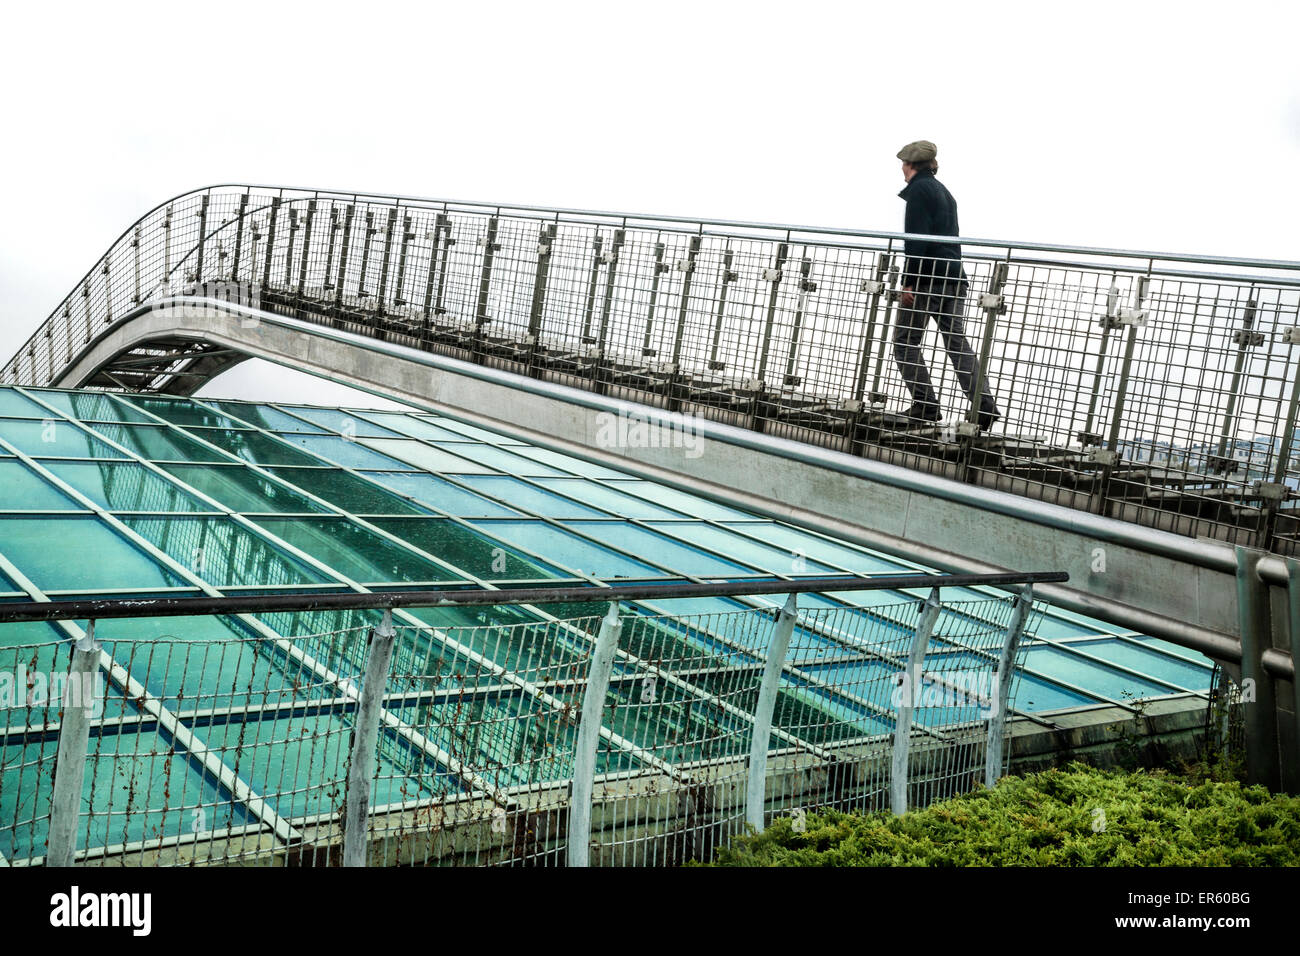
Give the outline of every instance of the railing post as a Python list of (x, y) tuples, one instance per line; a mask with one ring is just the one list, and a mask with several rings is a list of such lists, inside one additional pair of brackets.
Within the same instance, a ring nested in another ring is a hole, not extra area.
[(393, 238), (399, 210), (395, 207), (387, 210), (386, 216), (384, 246), (382, 255), (376, 305), (382, 316), (387, 310), (386, 304), (389, 298), (388, 284), (391, 266)]
[(593, 251), (583, 313), (583, 323), (580, 335), (580, 343), (585, 344), (593, 341), (591, 334), (600, 269), (603, 263), (602, 253), (604, 239), (598, 232), (593, 239)]
[(475, 309), (473, 338), (471, 346), (471, 360), (482, 362), (484, 358), (484, 349), (485, 327), (491, 320), (488, 310), (492, 273), (495, 255), (500, 248), (497, 238), (499, 222), (495, 215), (487, 220), (486, 235), (479, 240), (484, 250), (481, 265), (477, 300)]
[(641, 352), (641, 357), (646, 358), (656, 355), (658, 351), (651, 348), (655, 317), (663, 272), (668, 271), (669, 267), (665, 262), (666, 244), (661, 241), (655, 243), (653, 273), (646, 316), (646, 320)]
[(275, 233), (281, 200), (280, 196), (272, 197), (266, 236), (267, 244), (262, 276), (262, 286), (266, 289), (270, 284), (272, 263), (275, 244)]
[(770, 283), (768, 300), (765, 312), (764, 329), (755, 371), (755, 379), (758, 383), (757, 388), (762, 390), (767, 380), (766, 371), (780, 292), (780, 284), (784, 274), (784, 267), (788, 254), (789, 245), (783, 242), (778, 244), (773, 267), (764, 270), (764, 279)]
[(799, 291), (791, 333), (791, 338), (787, 356), (787, 362), (783, 382), (785, 387), (796, 387), (801, 384), (801, 377), (795, 375), (803, 323), (807, 312), (809, 294), (817, 290), (817, 284), (810, 279), (812, 259), (804, 256), (800, 269)]
[(102, 654), (101, 646), (94, 636), (94, 621), (90, 620), (82, 638), (77, 641), (74, 647), (61, 715), (49, 824), (49, 832), (45, 865), (62, 867), (73, 866), (83, 789), (91, 716), (91, 701), (85, 698), (92, 690)]
[(1237, 569), (1236, 574), (1239, 625), (1241, 645), (1241, 682), (1245, 712), (1245, 738), (1247, 783), (1262, 783), (1271, 790), (1279, 789), (1280, 776), (1275, 689), (1272, 676), (1263, 668), (1262, 654), (1272, 646), (1268, 587), (1259, 575), (1259, 563), (1266, 553), (1256, 549), (1236, 546)]
[(592, 355), (591, 375), (593, 382), (593, 390), (600, 394), (604, 394), (607, 384), (600, 374), (605, 357), (610, 318), (621, 250), (626, 240), (626, 229), (620, 228), (614, 231), (611, 248), (602, 254), (602, 258), (607, 264), (604, 292), (602, 298), (600, 325)]
[(1265, 335), (1255, 330), (1256, 300), (1252, 297), (1247, 300), (1241, 327), (1232, 334), (1237, 348), (1234, 366), (1215, 455), (1210, 458), (1210, 470), (1214, 473), (1230, 474), (1236, 471), (1238, 464), (1231, 452), (1230, 446), (1233, 442), (1234, 422), (1247, 357), (1251, 348), (1263, 344)]
[(409, 244), (415, 238), (415, 234), (412, 230), (412, 215), (404, 214), (402, 224), (402, 231), (399, 249), (397, 273), (392, 299), (393, 305), (400, 308), (408, 303), (405, 293), (409, 251)]
[(730, 247), (730, 240), (728, 240), (724, 255), (719, 281), (719, 290), (715, 312), (708, 367), (709, 371), (718, 371), (725, 368), (726, 363), (719, 360), (718, 356), (721, 333), (725, 316), (729, 285), (738, 279), (738, 275), (733, 269), (734, 254)]
[(996, 675), (995, 697), (991, 703), (993, 709), (989, 719), (985, 767), (985, 787), (992, 789), (1002, 773), (1004, 734), (1015, 663), (1024, 629), (1033, 604), (1033, 584), (1027, 584), (1018, 597), (1009, 622), (1000, 654)]
[(549, 274), (558, 227), (555, 222), (539, 225), (537, 244), (537, 261), (532, 292), (530, 301), (527, 339), (528, 351), (527, 370), (529, 374), (537, 374), (535, 365), (539, 350), (540, 336), (548, 286)]
[(797, 594), (791, 593), (780, 612), (773, 630), (755, 712), (750, 749), (746, 796), (746, 820), (757, 832), (764, 830), (764, 817), (767, 765), (771, 728), (784, 664), (797, 615)]
[(435, 311), (434, 294), (435, 284), (438, 280), (439, 268), (439, 251), (446, 227), (446, 215), (442, 213), (436, 214), (433, 228), (425, 232), (425, 239), (430, 242), (430, 249), (422, 313), (421, 340), (427, 339), (431, 318)]
[[(239, 278), (238, 274), (243, 246), (243, 239), (244, 223), (246, 216), (249, 197), (248, 192), (241, 193), (235, 225), (235, 238), (230, 280), (238, 282)], [(253, 278), (250, 269), (250, 284)]]
[(350, 253), (352, 225), (355, 214), (355, 204), (349, 203), (346, 207), (343, 219), (341, 243), (336, 283), (334, 291), (334, 316), (336, 320), (340, 315), (343, 302), (343, 293)]
[(622, 626), (616, 602), (611, 602), (591, 654), (575, 749), (567, 841), (567, 860), (570, 867), (585, 867), (589, 864), (591, 815), (597, 751), (606, 695)]
[(988, 389), (989, 367), (998, 316), (1006, 312), (1004, 289), (1009, 271), (1009, 262), (1004, 260), (995, 264), (988, 290), (981, 298), (981, 307), (985, 313), (985, 325), (979, 358), (979, 367), (970, 408), (965, 421), (977, 431), (983, 398)]
[(389, 668), (396, 637), (391, 610), (385, 608), (380, 625), (372, 630), (367, 653), (364, 680), (356, 707), (356, 714), (352, 737), (343, 826), (343, 866), (348, 867), (365, 867), (367, 862), (368, 823), (371, 786), (375, 773), (379, 726), (379, 715), (387, 685)]
[[(882, 252), (878, 258), (873, 279), (865, 280), (861, 283), (860, 290), (869, 296), (863, 343), (858, 360), (858, 366), (854, 379), (853, 399), (861, 403), (867, 402), (866, 390), (872, 344), (874, 340), (881, 298), (885, 290), (885, 279), (890, 262), (890, 255)], [(874, 393), (871, 402), (875, 401)]]
[[(301, 258), (298, 280), (297, 293), (300, 298), (304, 295), (309, 265), (312, 234), (317, 205), (317, 199), (311, 199), (308, 203), (303, 231)], [(328, 281), (328, 264), (326, 270), (326, 281)]]
[(920, 698), (924, 658), (935, 623), (942, 608), (938, 588), (933, 588), (925, 601), (911, 645), (906, 672), (902, 677), (901, 696), (897, 710), (893, 743), (890, 785), (891, 811), (899, 815), (906, 813), (908, 806), (908, 770), (913, 712), (916, 700)]

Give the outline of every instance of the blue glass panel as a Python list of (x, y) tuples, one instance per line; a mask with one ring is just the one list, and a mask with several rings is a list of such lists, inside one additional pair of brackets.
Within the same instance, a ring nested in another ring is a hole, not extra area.
[(284, 410), (330, 430), (338, 432), (347, 437), (397, 437), (397, 433), (389, 429), (375, 424), (363, 418), (338, 409), (301, 407), (297, 406), (283, 406)]
[[(746, 575), (755, 573), (753, 568), (725, 559), (624, 521), (573, 521), (568, 524), (625, 553), (640, 555), (680, 574), (703, 575)], [(689, 529), (693, 534), (701, 528), (698, 524)]]
[(519, 517), (518, 513), (504, 506), (435, 476), (413, 472), (363, 472), (366, 477), (418, 502), (462, 518), (503, 517)]
[(396, 412), (380, 412), (368, 411), (363, 414), (372, 421), (394, 430), (403, 435), (414, 438), (432, 441), (464, 441), (465, 435), (439, 427), (423, 419)]
[(417, 416), (440, 427), (453, 431), (471, 440), (485, 442), (497, 445), (522, 445), (526, 443), (510, 437), (450, 418), (439, 416)]
[(1046, 676), (1067, 682), (1113, 700), (1122, 700), (1173, 693), (1173, 689), (1150, 680), (1116, 671), (1094, 662), (1079, 658), (1049, 646), (1029, 646), (1024, 653), (1024, 665)]
[(208, 403), (224, 410), (233, 418), (252, 426), (269, 431), (278, 431), (323, 434), (325, 430), (270, 406), (230, 401), (212, 401)]
[(334, 436), (323, 436), (286, 433), (281, 437), (327, 460), (320, 463), (325, 464), (332, 462), (346, 467), (388, 470), (402, 470), (402, 463), (355, 442)]
[(77, 425), (61, 420), (42, 421), (13, 419), (0, 419), (0, 436), (23, 452), (34, 457), (124, 458), (128, 457), (95, 438)]
[(849, 571), (861, 574), (874, 574), (909, 573), (914, 569), (879, 555), (863, 552), (842, 543), (822, 538), (776, 522), (762, 521), (727, 524), (789, 552), (799, 551), (814, 559), (843, 567)]
[(630, 477), (626, 472), (622, 472), (548, 449), (532, 446), (524, 446), (513, 449), (515, 453), (552, 466), (561, 470), (585, 477), (597, 479), (624, 479)]
[(689, 540), (693, 543), (770, 572), (782, 574), (836, 574), (837, 570), (799, 553), (788, 551), (746, 538), (722, 528), (697, 522), (650, 522), (651, 526), (666, 533), (674, 533)]
[(43, 464), (54, 474), (102, 507), (114, 511), (177, 511), (186, 512), (215, 510), (211, 506), (188, 494), (177, 485), (154, 473), (141, 464), (121, 461), (101, 461), (91, 462), (51, 460)]
[(45, 390), (35, 391), (31, 394), (38, 396), (40, 400), (53, 406), (73, 418), (86, 421), (147, 422), (151, 420), (145, 414), (107, 394), (96, 392), (76, 392)]
[[(495, 446), (481, 443), (436, 443), (437, 447), (465, 456), (480, 466), (486, 466), (504, 474), (530, 477), (549, 476), (562, 477), (565, 473), (557, 469)], [(452, 468), (446, 468), (445, 471), (452, 472)]]
[(1203, 665), (1181, 657), (1175, 657), (1123, 641), (1112, 639), (1104, 640), (1073, 642), (1069, 646), (1088, 652), (1093, 655), (1153, 677), (1168, 681), (1189, 690), (1204, 691), (1210, 689), (1212, 670), (1208, 660)]
[(486, 520), (474, 523), (493, 535), (516, 544), (572, 569), (603, 579), (669, 576), (667, 573), (620, 553), (594, 544), (539, 521), (514, 521)]
[(322, 465), (319, 459), (303, 450), (280, 440), (275, 436), (248, 429), (237, 430), (189, 428), (190, 433), (200, 439), (211, 443), (247, 462), (262, 465)]
[(124, 397), (131, 404), (167, 421), (184, 426), (216, 427), (225, 428), (234, 427), (235, 423), (227, 416), (210, 408), (204, 407), (186, 399), (168, 398), (153, 396), (132, 395)]
[(70, 517), (47, 516), (39, 518), (0, 517), (0, 550), (41, 590), (73, 590), (96, 591), (123, 588), (146, 590), (183, 584), (175, 575), (158, 565), (151, 557), (94, 517)]
[(459, 451), (466, 455), (477, 454), (480, 449), (488, 447), (477, 443), (464, 443), (460, 445), (447, 445), (450, 451), (422, 443), (413, 439), (367, 439), (365, 444), (417, 468), (431, 473), (465, 474), (490, 474), (493, 469), (468, 458), (451, 452)]
[(342, 518), (281, 518), (259, 517), (253, 520), (290, 544), (358, 583), (391, 584), (464, 580), (453, 572), (413, 553), (401, 545)]
[[(90, 738), (82, 796), (82, 818), (77, 831), (77, 848), (97, 847), (193, 833), (198, 824), (204, 830), (243, 826), (251, 821), (244, 811), (157, 731), (111, 733), (108, 729)], [(0, 853), (14, 860), (44, 855), (48, 829), (48, 814), (53, 782), (50, 772), (35, 773), (35, 763), (52, 768), (58, 744), (55, 738), (36, 743), (0, 747)]]
[(603, 483), (583, 478), (535, 478), (539, 484), (607, 511), (618, 517), (644, 519), (689, 517), (681, 513), (654, 503), (644, 498), (624, 493)]
[(0, 508), (16, 510), (82, 510), (82, 506), (50, 484), (38, 474), (16, 459), (0, 460), (0, 488), (4, 488), (0, 500)]
[(130, 528), (203, 580), (217, 587), (257, 585), (311, 584), (334, 580), (322, 572), (310, 567), (228, 517), (150, 517), (128, 516), (122, 519)]
[(609, 487), (646, 499), (690, 516), (715, 520), (753, 520), (753, 514), (713, 502), (701, 497), (649, 481), (628, 479), (608, 482)]
[(0, 387), (0, 416), (6, 416), (42, 419), (51, 417), (50, 411), (30, 400), (10, 387)]
[(462, 480), (467, 484), (491, 497), (545, 517), (558, 518), (596, 518), (607, 517), (603, 513), (572, 500), (536, 487), (520, 479), (501, 475), (487, 476), (465, 475)]
[(222, 452), (202, 445), (180, 430), (160, 425), (129, 425), (103, 423), (94, 425), (96, 433), (109, 440), (123, 446), (140, 457), (151, 460), (206, 462), (216, 462), (229, 460)]

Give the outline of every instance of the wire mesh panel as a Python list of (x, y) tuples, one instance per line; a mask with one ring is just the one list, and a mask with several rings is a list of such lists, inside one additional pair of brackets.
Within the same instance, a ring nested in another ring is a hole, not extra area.
[[(235, 185), (185, 194), (151, 210), (121, 236), (0, 371), (0, 383), (57, 383), (100, 336), (143, 308), (189, 308), (168, 297), (187, 295), (228, 303), (253, 324), (260, 310), (756, 429), (1185, 534), (1291, 550), (1300, 544), (1296, 501), (1300, 290), (1294, 264), (977, 242), (967, 243), (962, 284), (929, 283), (920, 274), (946, 264), (903, 255), (903, 236), (520, 208)], [(201, 341), (164, 335), (108, 362), (86, 382), (94, 387), (185, 391), (239, 359)], [(901, 421), (894, 411), (918, 402), (924, 414)]]
[[(915, 806), (972, 788), (982, 779), (989, 720), (1000, 700), (995, 673), (1014, 603), (998, 597), (950, 604), (937, 616), (913, 689), (904, 677), (917, 632), (925, 633), (917, 600), (850, 609), (821, 598), (794, 622), (761, 607), (687, 616), (624, 612), (599, 710), (582, 713), (602, 620), (595, 617), (466, 626), (397, 625), (384, 685), (368, 689), (366, 672), (380, 636), (371, 624), (311, 632), (334, 614), (266, 616), (285, 636), (275, 636), (250, 619), (198, 618), (173, 633), (157, 632), (169, 619), (104, 621), (96, 628), (98, 665), (85, 688), (69, 689), (70, 645), (46, 625), (6, 625), (0, 655), (4, 742), (0, 752), (0, 851), (10, 863), (41, 862), (50, 836), (61, 721), (69, 706), (87, 706), (90, 726), (81, 798), (74, 806), (77, 862), (137, 865), (338, 865), (346, 840), (358, 840), (369, 865), (556, 865), (566, 860), (583, 719), (599, 720), (588, 855), (594, 865), (675, 865), (709, 858), (746, 826), (755, 725), (771, 721), (759, 775), (766, 787), (762, 818), (824, 806), (869, 811), (884, 805), (901, 704), (911, 706), (909, 801)], [(362, 831), (349, 835), (344, 826), (352, 765), (369, 747), (374, 760)], [(781, 626), (790, 634), (788, 651), (776, 662), (767, 659)], [(368, 695), (379, 700), (377, 728), (360, 720)]]

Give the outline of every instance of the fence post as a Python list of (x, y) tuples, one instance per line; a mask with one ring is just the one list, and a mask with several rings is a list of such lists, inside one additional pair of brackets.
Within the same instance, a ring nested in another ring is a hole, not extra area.
[(1271, 613), (1268, 586), (1259, 576), (1259, 563), (1267, 552), (1238, 545), (1235, 549), (1237, 562), (1236, 581), (1242, 658), (1240, 671), (1245, 721), (1245, 739), (1247, 782), (1251, 784), (1262, 783), (1272, 791), (1279, 788), (1281, 770), (1279, 760), (1276, 694), (1273, 678), (1262, 666), (1263, 652), (1272, 647)]
[(912, 642), (906, 671), (903, 677), (901, 700), (898, 705), (893, 743), (890, 792), (891, 798), (891, 811), (895, 814), (904, 814), (908, 807), (908, 768), (914, 703), (920, 696), (923, 661), (936, 620), (942, 608), (938, 588), (933, 588), (927, 597)]
[(86, 693), (93, 693), (94, 677), (98, 670), (101, 656), (101, 646), (94, 636), (94, 621), (90, 620), (83, 636), (74, 646), (61, 717), (50, 814), (46, 866), (66, 867), (73, 865), (81, 804), (91, 716), (91, 701), (85, 699)]
[(997, 685), (994, 689), (996, 696), (992, 702), (993, 710), (989, 720), (985, 770), (985, 786), (991, 789), (1000, 777), (1003, 759), (1003, 738), (1015, 662), (1024, 628), (1033, 604), (1033, 584), (1026, 584), (1018, 597), (1008, 625), (996, 673)]
[(391, 610), (385, 608), (380, 625), (372, 630), (366, 660), (364, 679), (356, 709), (346, 790), (343, 835), (343, 866), (348, 867), (366, 867), (369, 808), (371, 785), (375, 771), (379, 726), (379, 714), (387, 684), (389, 667), (396, 636)]
[(754, 717), (749, 760), (746, 796), (746, 820), (757, 832), (764, 830), (764, 814), (767, 762), (771, 727), (784, 664), (797, 615), (797, 594), (791, 593), (779, 614), (768, 649), (767, 658)]
[(622, 626), (616, 602), (611, 602), (591, 655), (586, 688), (583, 699), (574, 757), (574, 774), (572, 780), (567, 845), (567, 862), (570, 867), (587, 867), (589, 862), (591, 814), (596, 758), (605, 700)]

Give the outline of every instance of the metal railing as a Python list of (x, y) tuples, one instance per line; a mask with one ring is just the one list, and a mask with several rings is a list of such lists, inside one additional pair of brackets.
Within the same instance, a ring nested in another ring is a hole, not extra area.
[[(899, 812), (997, 780), (1008, 764), (1004, 745), (1023, 637), (1034, 631), (1033, 583), (1063, 581), (1063, 572), (1024, 574), (587, 587), (578, 601), (610, 601), (606, 614), (517, 624), (442, 628), (395, 623), (393, 608), (452, 603), (504, 605), (524, 600), (512, 590), (44, 602), (0, 605), (0, 623), (61, 620), (75, 640), (3, 647), (0, 668), (26, 696), (7, 708), (0, 759), (0, 861), (15, 865), (119, 865), (670, 864), (705, 858), (748, 824), (760, 829), (775, 815), (828, 807)], [(322, 598), (342, 602), (332, 610), (384, 609), (376, 624), (298, 636), (198, 639), (139, 632), (167, 616), (320, 611)], [(619, 607), (622, 600), (732, 594), (789, 594), (785, 606), (675, 616)], [(797, 607), (796, 592), (877, 590), (903, 585), (929, 596), (870, 607)], [(941, 587), (1001, 585), (1011, 596), (941, 602)], [(576, 600), (564, 587), (542, 597), (546, 603)]]
[[(88, 346), (114, 324), (167, 295), (204, 294), (395, 342), (835, 448), (1181, 533), (1293, 552), (1300, 537), (1294, 494), (1300, 486), (1300, 453), (1295, 440), (1300, 399), (1300, 263), (963, 239), (969, 288), (956, 309), (982, 371), (977, 392), (993, 396), (1003, 417), (984, 430), (934, 335), (923, 351), (948, 424), (903, 429), (883, 411), (909, 403), (893, 352), (906, 276), (902, 234), (698, 220), (254, 186), (214, 186), (175, 198), (145, 215), (121, 237), (0, 372), (0, 383), (53, 384)], [(200, 364), (200, 352), (172, 342), (138, 351), (99, 373), (90, 384), (113, 388), (193, 390), (214, 367)]]

